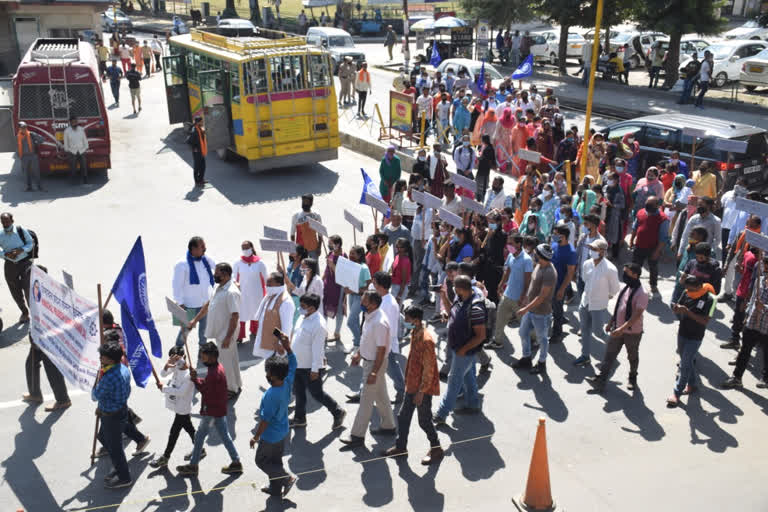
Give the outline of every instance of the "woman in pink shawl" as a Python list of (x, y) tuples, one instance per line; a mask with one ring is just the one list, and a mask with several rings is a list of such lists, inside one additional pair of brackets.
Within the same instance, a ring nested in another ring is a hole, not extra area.
[(516, 123), (511, 108), (507, 107), (503, 111), (501, 118), (497, 124), (495, 133), (491, 139), (496, 150), (496, 159), (500, 164), (499, 168), (501, 172), (508, 174), (511, 172), (513, 155), (515, 153), (513, 141), (513, 130)]
[(524, 173), (525, 165), (526, 165), (518, 155), (518, 151), (521, 149), (527, 149), (527, 131), (525, 125), (520, 123), (520, 121), (524, 116), (521, 108), (517, 108), (515, 114), (518, 121), (511, 132), (513, 153), (511, 174), (517, 177)]
[(494, 109), (490, 108), (483, 114), (483, 118), (476, 123), (471, 140), (473, 146), (481, 145), (482, 135), (489, 135), (489, 137), (493, 137), (496, 128), (497, 120)]

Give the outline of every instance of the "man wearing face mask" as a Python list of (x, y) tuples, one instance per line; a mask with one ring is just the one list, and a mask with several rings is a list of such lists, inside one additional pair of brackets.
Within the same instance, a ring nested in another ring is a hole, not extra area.
[(583, 265), (581, 275), (584, 282), (584, 288), (579, 309), (580, 327), (582, 348), (580, 357), (573, 361), (573, 365), (584, 365), (590, 363), (590, 354), (593, 334), (603, 329), (607, 322), (608, 313), (607, 308), (610, 298), (618, 293), (620, 286), (617, 269), (605, 256), (608, 248), (607, 242), (603, 240), (596, 240), (589, 245), (590, 257)]
[(232, 399), (240, 393), (242, 385), (237, 345), (235, 341), (239, 326), (239, 318), (241, 294), (237, 286), (232, 285), (232, 267), (227, 263), (220, 263), (215, 266), (214, 281), (217, 285), (210, 298), (192, 320), (189, 326), (189, 331), (204, 317), (208, 317), (205, 334), (207, 338), (213, 338), (219, 350), (220, 363), (224, 367), (227, 383), (229, 398)]
[(675, 174), (683, 174), (687, 180), (689, 173), (688, 164), (684, 161), (680, 159), (680, 155), (678, 151), (673, 151), (670, 155), (668, 162), (671, 165), (677, 167), (678, 172)]
[[(704, 227), (707, 231), (708, 235), (707, 239), (716, 253), (715, 258), (720, 259), (719, 255), (721, 244), (721, 235), (722, 235), (720, 219), (712, 213), (714, 206), (714, 200), (710, 197), (705, 196), (703, 197), (698, 197), (697, 209), (697, 213), (692, 216), (686, 224), (681, 240), (688, 240), (692, 229), (698, 226)], [(677, 252), (678, 262), (682, 255), (685, 246), (681, 243)]]
[(14, 225), (13, 215), (7, 212), (0, 215), (3, 230), (0, 234), (0, 255), (5, 261), (5, 279), (12, 296), (21, 312), (20, 323), (25, 323), (29, 321), (29, 311), (27, 306), (29, 298), (30, 278), (30, 273), (33, 260), (32, 255), (34, 247), (34, 239), (26, 229)]
[(658, 198), (651, 196), (646, 199), (645, 207), (637, 212), (630, 241), (630, 247), (633, 251), (633, 263), (642, 266), (647, 258), (650, 271), (650, 285), (652, 294), (659, 294), (658, 285), (658, 262), (661, 252), (669, 237), (669, 221), (665, 213), (659, 209)]
[(322, 219), (320, 215), (312, 211), (313, 201), (313, 194), (302, 195), (301, 202), (302, 211), (296, 213), (292, 216), (290, 231), (290, 239), (305, 248), (308, 252), (310, 257), (317, 259), (320, 254), (320, 241), (318, 235), (309, 225), (308, 220), (312, 219), (322, 224)]
[(294, 389), (296, 396), (294, 415), (290, 423), (291, 428), (306, 427), (306, 393), (308, 389), (311, 396), (331, 413), (333, 417), (332, 431), (341, 428), (346, 414), (336, 401), (323, 390), (323, 378), (325, 371), (325, 343), (327, 332), (324, 318), (318, 310), (320, 303), (320, 297), (315, 294), (305, 294), (300, 299), (300, 317), (294, 331), (291, 345), (297, 359), (297, 365)]
[(564, 334), (562, 327), (566, 321), (563, 310), (563, 306), (567, 291), (569, 290), (576, 271), (576, 266), (578, 262), (578, 254), (574, 247), (569, 243), (570, 230), (566, 225), (562, 224), (555, 227), (552, 237), (553, 258), (552, 263), (557, 272), (557, 280), (555, 288), (555, 293), (552, 300), (553, 318), (552, 334), (550, 338), (550, 343), (556, 343), (561, 342)]
[(258, 358), (266, 359), (274, 354), (279, 341), (273, 334), (275, 328), (280, 329), (284, 335), (291, 337), (296, 306), (286, 290), (284, 276), (278, 272), (274, 272), (269, 275), (266, 284), (266, 295), (260, 304), (256, 316), (258, 323), (258, 331), (254, 342), (253, 355)]
[(604, 330), (609, 336), (606, 347), (605, 355), (598, 375), (586, 377), (586, 380), (593, 386), (596, 392), (602, 392), (613, 371), (613, 364), (616, 360), (622, 346), (626, 347), (629, 369), (627, 388), (633, 391), (637, 386), (637, 373), (639, 361), (639, 345), (643, 331), (643, 316), (649, 301), (649, 296), (642, 286), (639, 279), (643, 268), (637, 263), (629, 263), (624, 266), (623, 277), (624, 286), (620, 292), (615, 305), (613, 315)]
[(746, 179), (744, 176), (739, 176), (736, 181), (733, 189), (725, 192), (721, 198), (721, 203), (723, 210), (723, 215), (721, 223), (722, 262), (724, 266), (729, 248), (729, 241), (731, 230), (736, 229), (740, 229), (740, 227), (736, 222), (739, 215), (739, 211), (736, 207), (736, 198), (742, 198), (747, 196)]
[[(214, 279), (213, 270), (215, 266), (214, 260), (206, 255), (206, 244), (202, 237), (196, 236), (190, 239), (188, 243), (188, 250), (186, 258), (175, 265), (172, 284), (174, 301), (181, 307), (187, 311), (188, 319), (194, 318), (209, 299), (214, 285)], [(205, 334), (207, 325), (207, 319), (204, 315), (198, 323), (198, 341), (200, 346), (206, 342)], [(176, 340), (176, 346), (184, 346), (184, 338), (187, 334), (184, 327), (181, 327)], [(175, 319), (173, 325), (180, 325)]]
[(507, 195), (504, 190), (504, 179), (500, 176), (496, 176), (491, 183), (491, 190), (488, 194), (485, 200), (485, 206), (489, 211), (494, 210), (502, 211), (505, 208), (514, 208), (514, 195)]
[(470, 143), (470, 135), (463, 135), (461, 145), (456, 148), (453, 153), (453, 160), (457, 170), (457, 172), (463, 176), (473, 179), (472, 170), (475, 158), (475, 152)]

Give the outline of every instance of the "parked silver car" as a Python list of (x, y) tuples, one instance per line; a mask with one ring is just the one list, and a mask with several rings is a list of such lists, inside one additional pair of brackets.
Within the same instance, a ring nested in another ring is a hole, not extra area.
[(116, 28), (120, 31), (132, 32), (133, 29), (132, 22), (128, 16), (124, 12), (119, 9), (114, 9), (113, 7), (109, 7), (106, 11), (101, 14), (102, 29), (106, 32), (114, 32)]

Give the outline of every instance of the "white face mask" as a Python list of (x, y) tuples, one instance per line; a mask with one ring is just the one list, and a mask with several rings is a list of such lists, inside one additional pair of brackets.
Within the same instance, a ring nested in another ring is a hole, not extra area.
[(549, 198), (552, 194), (552, 192), (546, 189), (543, 192), (543, 194), (545, 198)]
[(599, 251), (595, 251), (590, 249), (590, 257), (595, 260), (599, 259), (601, 256)]
[(614, 180), (608, 180), (608, 185), (610, 186), (614, 186), (616, 185), (616, 181)]
[(266, 288), (267, 292), (267, 295), (274, 295), (282, 293), (285, 289), (285, 288), (284, 284), (283, 286), (269, 286)]
[(418, 156), (418, 160), (422, 162), (424, 162), (426, 159), (426, 157), (424, 156)]
[(245, 257), (249, 257), (253, 255), (253, 250), (250, 248), (242, 250), (242, 255)]

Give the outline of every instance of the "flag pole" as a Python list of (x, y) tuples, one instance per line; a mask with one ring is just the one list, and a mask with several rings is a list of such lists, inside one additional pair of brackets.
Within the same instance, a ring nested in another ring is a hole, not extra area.
[[(102, 295), (101, 284), (97, 284), (98, 314), (99, 335), (100, 345), (104, 344), (103, 314)], [(95, 463), (96, 455), (96, 444), (100, 421), (100, 417), (97, 408), (95, 425), (92, 443), (92, 449), (90, 457), (92, 466)], [(93, 388), (98, 384), (101, 374), (100, 370), (99, 368)]]

